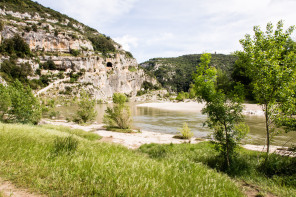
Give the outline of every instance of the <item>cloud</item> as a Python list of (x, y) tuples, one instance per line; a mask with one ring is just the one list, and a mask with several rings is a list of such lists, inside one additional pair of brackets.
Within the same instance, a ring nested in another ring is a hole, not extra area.
[(294, 10), (296, 6), (296, 0), (203, 0), (107, 0), (86, 0), (82, 1), (76, 0), (37, 0), (41, 3), (68, 15), (86, 24), (111, 37), (122, 45), (126, 50), (130, 50), (138, 60), (140, 62), (155, 57), (165, 57), (188, 54), (207, 52), (221, 52), (228, 53), (241, 49), (239, 42), (247, 33), (252, 35), (254, 26), (259, 25), (263, 31), (269, 21), (275, 25), (280, 20), (284, 20), (285, 28), (295, 24), (296, 13)]
[(82, 0), (84, 1), (78, 0), (58, 0), (60, 1), (54, 0), (38, 0), (39, 3), (49, 5), (55, 8), (61, 12), (81, 21), (89, 25), (98, 26), (104, 26), (105, 23), (111, 23), (119, 19), (123, 15), (128, 13), (132, 9), (134, 5), (138, 0)]
[(135, 47), (135, 49), (138, 45), (138, 38), (128, 35), (125, 35), (121, 37), (117, 37), (113, 38), (117, 43), (121, 44), (124, 50), (130, 51), (131, 49), (131, 47)]

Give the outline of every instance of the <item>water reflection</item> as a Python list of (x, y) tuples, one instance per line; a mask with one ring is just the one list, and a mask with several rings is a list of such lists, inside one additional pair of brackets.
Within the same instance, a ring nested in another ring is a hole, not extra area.
[[(144, 130), (165, 133), (179, 133), (179, 130), (184, 122), (187, 122), (192, 131), (196, 137), (204, 137), (208, 136), (212, 131), (208, 128), (203, 126), (203, 122), (206, 120), (206, 116), (198, 112), (172, 111), (146, 107), (136, 107), (137, 103), (130, 103), (131, 110), (133, 118), (133, 123), (135, 127)], [(265, 125), (263, 116), (246, 116), (245, 119), (250, 128), (250, 132), (247, 139), (245, 141), (246, 143), (259, 144), (265, 144)], [(274, 138), (274, 145), (281, 145), (285, 144), (289, 140), (291, 141), (287, 145), (296, 144), (296, 132), (291, 132), (287, 134), (282, 134)], [(97, 112), (98, 110), (97, 122), (102, 123), (104, 112), (108, 106), (112, 106), (112, 104), (100, 104), (96, 106)], [(63, 107), (59, 108), (60, 113), (66, 117), (72, 115), (75, 107), (71, 106), (72, 107)]]

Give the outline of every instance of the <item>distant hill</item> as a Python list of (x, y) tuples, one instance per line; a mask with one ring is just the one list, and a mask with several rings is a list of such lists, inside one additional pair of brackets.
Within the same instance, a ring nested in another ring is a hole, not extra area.
[[(187, 92), (192, 81), (192, 75), (195, 71), (197, 66), (199, 65), (200, 61), (201, 54), (194, 54), (190, 55), (184, 55), (179, 57), (167, 58), (154, 58), (139, 65), (144, 68), (147, 73), (156, 77), (158, 81), (162, 84), (162, 86), (170, 90), (179, 92), (183, 91)], [(216, 54), (212, 54), (212, 57), (210, 65), (215, 67), (225, 72), (230, 79), (231, 72), (233, 68), (234, 64), (236, 60), (236, 57), (232, 55)]]

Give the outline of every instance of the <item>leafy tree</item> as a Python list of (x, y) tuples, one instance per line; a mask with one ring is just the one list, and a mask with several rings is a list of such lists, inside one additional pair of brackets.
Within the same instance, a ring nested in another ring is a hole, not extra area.
[(8, 90), (11, 101), (11, 106), (9, 110), (8, 111), (8, 117), (7, 121), (10, 122), (29, 123), (36, 124), (40, 121), (41, 117), (41, 109), (39, 99), (36, 98), (29, 87), (24, 87), (20, 81), (16, 80), (15, 82), (8, 87)]
[(131, 122), (132, 122), (130, 109), (129, 106), (126, 106), (125, 103), (127, 99), (125, 95), (120, 93), (114, 93), (113, 96), (113, 101), (114, 105), (113, 108), (109, 107), (106, 109), (104, 117), (104, 123), (107, 124), (108, 127), (116, 127), (122, 129), (130, 129), (131, 127)]
[(3, 53), (7, 53), (10, 55), (15, 55), (18, 57), (25, 58), (23, 57), (30, 56), (31, 54), (29, 46), (23, 39), (20, 35), (16, 34), (15, 33), (14, 37), (13, 37), (9, 39), (5, 39), (2, 44), (1, 47), (1, 52)]
[(246, 34), (245, 39), (239, 40), (243, 47), (243, 52), (236, 52), (241, 60), (247, 62), (247, 72), (252, 81), (251, 82), (253, 93), (258, 104), (261, 105), (265, 113), (267, 155), (267, 159), (270, 151), (270, 146), (272, 138), (275, 135), (280, 131), (276, 127), (281, 125), (283, 119), (281, 117), (286, 114), (291, 107), (296, 103), (293, 100), (296, 82), (295, 75), (296, 58), (295, 51), (291, 45), (291, 40), (290, 36), (294, 30), (294, 27), (289, 27), (285, 32), (283, 29), (283, 22), (279, 21), (275, 30), (273, 30), (273, 24), (267, 23), (266, 32), (261, 31), (258, 25), (254, 27), (254, 35), (253, 40), (249, 34)]
[(4, 115), (7, 114), (8, 111), (11, 106), (11, 102), (10, 98), (9, 93), (6, 87), (1, 84), (0, 85), (0, 121), (3, 121), (4, 119)]
[(88, 38), (92, 43), (95, 51), (99, 51), (103, 53), (113, 52), (117, 51), (116, 50), (110, 38), (109, 39), (105, 36), (101, 34), (99, 35), (92, 35), (88, 36)]
[(194, 86), (196, 93), (197, 98), (199, 102), (206, 102), (206, 106), (203, 108), (202, 113), (207, 114), (208, 118), (205, 124), (207, 124), (210, 128), (214, 130), (213, 136), (215, 140), (214, 143), (216, 148), (224, 159), (224, 163), (227, 170), (231, 165), (231, 161), (235, 153), (236, 148), (241, 139), (246, 135), (248, 131), (248, 127), (242, 123), (243, 119), (242, 110), (243, 109), (242, 105), (243, 97), (239, 96), (242, 88), (238, 85), (232, 93), (227, 95), (222, 91), (218, 89), (216, 85), (217, 75), (217, 70), (213, 67), (208, 66), (211, 60), (211, 54), (203, 54), (201, 57), (201, 62), (197, 68), (196, 72), (194, 75)]
[(78, 109), (74, 118), (74, 121), (80, 123), (86, 123), (86, 122), (94, 120), (97, 115), (97, 110), (96, 112), (95, 105), (96, 103), (94, 99), (91, 99), (90, 95), (88, 94), (84, 91), (83, 90), (80, 94), (80, 99), (78, 103)]

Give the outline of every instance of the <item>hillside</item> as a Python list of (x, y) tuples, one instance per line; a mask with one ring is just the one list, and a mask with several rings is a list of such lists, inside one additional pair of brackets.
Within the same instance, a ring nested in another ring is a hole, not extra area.
[(42, 94), (53, 96), (69, 96), (79, 94), (80, 89), (85, 89), (89, 92), (97, 99), (106, 99), (112, 96), (114, 92), (121, 92), (134, 97), (144, 81), (156, 83), (154, 79), (146, 75), (142, 69), (138, 69), (137, 63), (130, 52), (124, 51), (120, 45), (107, 36), (67, 16), (29, 0), (5, 0), (0, 2), (0, 15), (1, 23), (0, 28), (1, 34), (0, 38), (1, 44), (0, 50), (1, 58), (0, 80), (4, 83), (8, 83), (18, 79), (24, 83), (29, 85), (34, 89), (39, 90), (47, 86), (60, 79), (69, 79), (56, 84)]
[[(173, 91), (177, 91), (178, 92), (183, 91), (187, 92), (192, 81), (192, 73), (196, 71), (196, 66), (199, 66), (201, 54), (195, 54), (191, 55), (186, 55), (178, 57), (170, 58), (154, 58), (139, 65), (144, 68), (153, 76), (155, 76), (162, 86)], [(230, 72), (232, 69), (236, 59), (234, 56), (230, 55), (216, 54), (212, 54), (212, 59), (210, 65), (215, 67), (221, 70), (226, 73), (227, 77), (230, 78)]]

